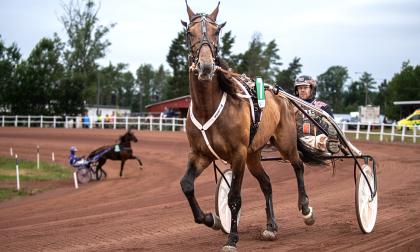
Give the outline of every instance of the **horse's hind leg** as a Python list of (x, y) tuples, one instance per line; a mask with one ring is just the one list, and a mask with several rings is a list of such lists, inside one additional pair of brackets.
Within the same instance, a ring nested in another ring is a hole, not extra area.
[(260, 160), (261, 160), (261, 152), (256, 153), (249, 154), (247, 160), (247, 164), (248, 168), (251, 173), (258, 181), (261, 189), (264, 195), (266, 202), (266, 206), (267, 226), (266, 230), (262, 234), (262, 238), (266, 240), (274, 240), (276, 237), (276, 232), (278, 231), (278, 227), (276, 222), (273, 208), (272, 193), (272, 189), (270, 179), (264, 170)]
[(120, 176), (121, 178), (123, 174), (124, 165), (126, 161), (127, 160), (123, 159), (121, 161)]
[(199, 224), (204, 224), (209, 227), (216, 229), (220, 229), (220, 221), (212, 213), (208, 213), (204, 214), (199, 205), (195, 197), (194, 192), (194, 181), (201, 173), (201, 172), (212, 162), (208, 159), (191, 153), (188, 161), (187, 170), (180, 182), (182, 190), (186, 197), (188, 201), (192, 211), (194, 218), (195, 222)]
[(278, 137), (279, 141), (272, 141), (276, 147), (280, 152), (284, 158), (290, 161), (294, 169), (297, 181), (298, 189), (298, 210), (302, 213), (304, 220), (305, 224), (310, 225), (314, 224), (315, 220), (312, 208), (309, 205), (309, 199), (306, 193), (304, 179), (304, 165), (302, 161), (299, 157), (298, 151), (296, 145), (296, 138), (291, 137), (295, 135), (290, 133), (288, 138), (279, 138)]
[(291, 162), (295, 172), (297, 180), (299, 194), (298, 201), (298, 207), (302, 214), (303, 215), (305, 224), (309, 225), (313, 225), (315, 221), (315, 219), (313, 211), (311, 207), (309, 207), (309, 199), (306, 193), (304, 182), (304, 165), (302, 161), (298, 158), (297, 160)]
[(98, 160), (98, 164), (96, 170), (96, 175), (98, 178), (98, 170), (101, 170), (103, 173), (106, 179), (107, 176), (107, 174), (102, 168), (102, 166), (105, 164), (106, 160), (107, 159), (101, 158)]

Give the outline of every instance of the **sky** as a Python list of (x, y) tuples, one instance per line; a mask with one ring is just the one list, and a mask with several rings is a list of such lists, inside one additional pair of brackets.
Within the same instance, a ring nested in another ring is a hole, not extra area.
[[(315, 77), (323, 73), (330, 67), (336, 65), (347, 67), (351, 79), (358, 79), (363, 71), (371, 73), (378, 83), (385, 79), (389, 80), (400, 71), (403, 62), (409, 60), (412, 65), (420, 65), (420, 0), (342, 0), (338, 1), (328, 0), (296, 0), (292, 1), (278, 0), (221, 0), (217, 22), (228, 22), (222, 32), (231, 31), (236, 40), (232, 50), (234, 54), (246, 51), (254, 33), (260, 33), (265, 44), (274, 39), (278, 46), (283, 69), (287, 67), (294, 57), (299, 57), (303, 65), (302, 73)], [(129, 64), (129, 70), (134, 73), (141, 64), (152, 64), (155, 69), (161, 64), (170, 69), (165, 60), (172, 41), (183, 28), (180, 20), (189, 21), (184, 0), (100, 0), (99, 23), (103, 25), (117, 24), (106, 37), (112, 44), (108, 49), (106, 57), (98, 62), (102, 65), (125, 63)], [(62, 24), (59, 19), (64, 13), (62, 5), (70, 0), (0, 0), (0, 35), (7, 47), (14, 42), (20, 48), (23, 58), (27, 58), (34, 47), (44, 37), (52, 38), (55, 31), (65, 42), (67, 38)], [(188, 4), (195, 13), (211, 13), (217, 5), (218, 0), (189, 0)]]

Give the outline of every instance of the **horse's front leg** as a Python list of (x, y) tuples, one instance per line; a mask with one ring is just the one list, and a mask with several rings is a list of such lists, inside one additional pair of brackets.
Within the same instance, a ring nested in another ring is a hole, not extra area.
[(180, 182), (182, 190), (186, 197), (188, 201), (192, 211), (194, 218), (195, 222), (199, 224), (204, 224), (209, 227), (216, 229), (220, 229), (220, 221), (212, 213), (208, 213), (204, 214), (199, 205), (195, 197), (194, 190), (194, 181), (201, 173), (211, 162), (208, 158), (194, 154), (190, 154), (187, 167), (187, 170)]
[(140, 158), (136, 156), (132, 155), (131, 157), (132, 159), (136, 159), (138, 162), (140, 166), (140, 169), (142, 169), (141, 165), (142, 167), (143, 165), (143, 164)]
[(244, 172), (245, 167), (246, 149), (244, 155), (234, 155), (236, 158), (232, 162), (232, 179), (230, 191), (228, 195), (228, 205), (230, 209), (231, 213), (231, 228), (227, 243), (223, 248), (223, 251), (236, 251), (236, 245), (239, 239), (238, 230), (238, 225), (237, 220), (239, 212), (241, 208), (241, 189)]
[(302, 214), (306, 225), (313, 225), (315, 222), (315, 217), (313, 211), (313, 210), (309, 205), (309, 199), (306, 193), (304, 181), (304, 166), (303, 162), (299, 159), (296, 161), (291, 161), (292, 165), (294, 169), (297, 180), (299, 197), (298, 195), (298, 207)]

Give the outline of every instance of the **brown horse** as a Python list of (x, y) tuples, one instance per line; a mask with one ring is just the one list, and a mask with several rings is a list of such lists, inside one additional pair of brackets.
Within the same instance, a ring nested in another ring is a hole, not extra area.
[(137, 138), (135, 137), (130, 128), (125, 134), (119, 137), (119, 141), (117, 145), (111, 145), (103, 146), (95, 150), (90, 153), (87, 159), (89, 160), (93, 160), (98, 162), (96, 168), (96, 175), (98, 178), (98, 171), (101, 170), (105, 176), (107, 176), (106, 172), (101, 168), (105, 163), (107, 159), (114, 160), (121, 160), (120, 177), (123, 175), (123, 171), (126, 160), (132, 159), (136, 159), (141, 167), (142, 163), (139, 157), (134, 155), (131, 146), (131, 141), (137, 142)]
[[(313, 213), (305, 190), (304, 179), (304, 165), (302, 159), (306, 162), (323, 163), (317, 152), (312, 150), (299, 141), (297, 135), (294, 109), (287, 99), (276, 96), (271, 92), (265, 91), (266, 103), (258, 131), (251, 142), (250, 137), (250, 127), (252, 118), (250, 114), (250, 106), (247, 99), (243, 99), (238, 96), (238, 84), (233, 81), (234, 74), (229, 71), (220, 69), (228, 68), (218, 56), (218, 43), (220, 30), (225, 24), (218, 25), (216, 22), (219, 6), (210, 14), (195, 14), (187, 4), (189, 23), (182, 22), (186, 28), (189, 51), (189, 88), (192, 101), (187, 120), (186, 130), (191, 149), (188, 159), (187, 170), (180, 182), (183, 191), (187, 198), (193, 213), (195, 222), (220, 230), (220, 220), (211, 213), (203, 213), (194, 195), (194, 181), (212, 161), (220, 159), (230, 164), (233, 171), (231, 189), (228, 195), (228, 205), (231, 211), (231, 231), (223, 250), (235, 250), (239, 238), (237, 228), (237, 218), (241, 205), (241, 187), (246, 164), (251, 173), (258, 181), (266, 201), (267, 228), (262, 235), (264, 239), (274, 240), (278, 229), (273, 209), (271, 182), (261, 163), (261, 150), (269, 140), (273, 144), (285, 159), (289, 160), (295, 171), (298, 187), (298, 207), (304, 217), (305, 222), (309, 225), (314, 223)], [(301, 151), (302, 157), (298, 156)]]

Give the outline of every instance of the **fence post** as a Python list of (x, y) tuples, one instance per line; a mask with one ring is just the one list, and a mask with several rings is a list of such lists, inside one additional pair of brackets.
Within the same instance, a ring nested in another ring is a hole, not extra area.
[(114, 116), (113, 119), (113, 128), (115, 131), (116, 127), (117, 116)]
[(406, 127), (407, 126), (403, 125), (401, 138), (401, 142), (404, 142), (405, 135)]
[(174, 133), (175, 129), (175, 117), (173, 117), (172, 120), (172, 130)]
[(369, 140), (369, 135), (371, 131), (371, 123), (369, 122), (368, 124), (366, 136), (366, 140)]
[(16, 114), (15, 119), (15, 127), (17, 127), (18, 121), (18, 116)]
[(137, 119), (138, 125), (138, 131), (140, 131), (141, 125), (140, 115), (139, 117), (138, 115), (138, 121)]
[(183, 118), (183, 130), (185, 133), (186, 129), (186, 118)]
[(2, 127), (6, 126), (5, 125), (5, 117), (3, 114), (2, 119)]
[(356, 136), (357, 141), (359, 138), (360, 126), (360, 122), (357, 123)]
[(125, 129), (128, 130), (128, 116), (125, 116)]
[(41, 115), (40, 118), (40, 128), (43, 128), (43, 115)]
[(65, 116), (65, 121), (64, 128), (68, 128), (68, 116)]
[(391, 130), (391, 142), (395, 141), (394, 140), (395, 130), (395, 122), (394, 122), (391, 127), (392, 127)]
[(384, 128), (384, 124), (382, 121), (381, 125), (380, 136), (380, 141), (383, 141)]
[(417, 131), (416, 133), (417, 129), (417, 125), (414, 125), (413, 130), (413, 143), (416, 143)]
[(343, 121), (342, 128), (343, 133), (345, 133), (346, 127), (346, 121)]
[(160, 116), (159, 125), (159, 131), (162, 131), (162, 123), (163, 119), (162, 121), (162, 115)]
[(56, 128), (56, 116), (53, 116), (53, 128)]
[(31, 122), (31, 117), (32, 116), (28, 115), (28, 128), (30, 128)]
[(152, 123), (154, 119), (153, 117), (150, 117), (149, 124), (149, 128), (151, 132), (153, 129), (153, 124)]

